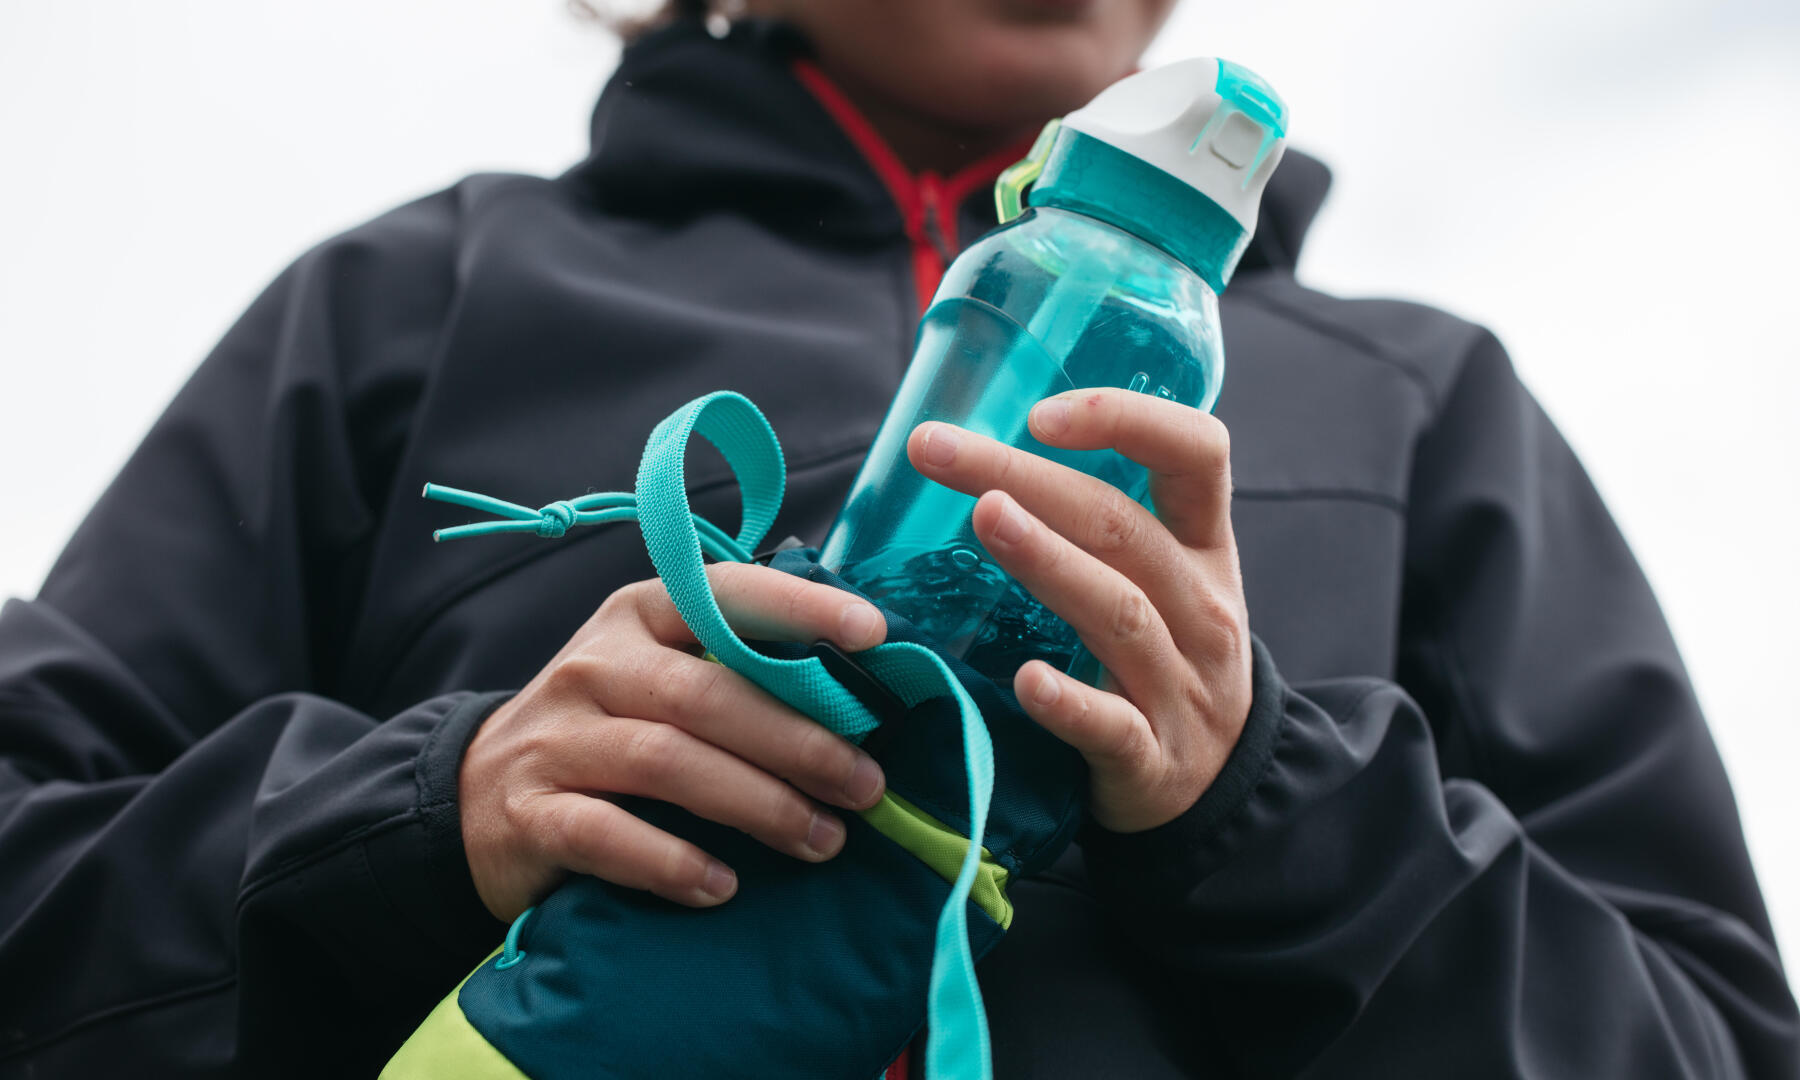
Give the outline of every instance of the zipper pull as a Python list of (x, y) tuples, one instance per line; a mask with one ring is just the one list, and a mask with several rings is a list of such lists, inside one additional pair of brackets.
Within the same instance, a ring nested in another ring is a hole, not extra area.
[(956, 254), (950, 249), (949, 237), (954, 230), (946, 226), (943, 216), (943, 205), (939, 180), (934, 173), (924, 173), (917, 178), (922, 207), (922, 232), (946, 267)]

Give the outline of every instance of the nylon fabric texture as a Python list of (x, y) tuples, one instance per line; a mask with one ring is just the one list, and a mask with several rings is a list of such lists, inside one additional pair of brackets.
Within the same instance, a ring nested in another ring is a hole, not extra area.
[[(737, 541), (748, 550), (759, 546), (778, 510), (786, 478), (777, 436), (759, 410), (744, 396), (724, 390), (694, 400), (656, 426), (646, 446), (637, 479), (639, 519), (649, 553), (679, 612), (705, 647), (728, 666), (841, 735), (855, 739), (877, 726), (867, 709), (813, 658), (795, 661), (773, 660), (746, 646), (728, 626), (711, 593), (686, 493), (685, 456), (690, 436), (699, 435), (717, 447), (738, 478), (743, 501), (743, 522)], [(949, 691), (956, 698), (962, 717), (964, 763), (969, 782), (971, 833), (962, 864), (938, 924), (928, 1006), (927, 1075), (934, 1080), (989, 1080), (991, 1053), (969, 939), (965, 905), (979, 869), (982, 834), (993, 789), (993, 748), (980, 712), (955, 676), (931, 650), (908, 642), (879, 646), (860, 655), (863, 663), (910, 707)]]

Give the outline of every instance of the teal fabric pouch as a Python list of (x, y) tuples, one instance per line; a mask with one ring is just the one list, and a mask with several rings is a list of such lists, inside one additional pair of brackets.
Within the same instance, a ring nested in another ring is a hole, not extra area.
[[(805, 863), (667, 804), (639, 801), (633, 811), (725, 860), (739, 874), (738, 894), (717, 908), (694, 910), (592, 878), (572, 878), (514, 924), (505, 942), (440, 1004), (383, 1071), (384, 1078), (529, 1078), (810, 1077), (874, 1080), (930, 1019), (927, 1075), (983, 1080), (991, 1070), (973, 962), (997, 944), (1014, 917), (1006, 886), (1053, 863), (1079, 826), (1086, 769), (1079, 756), (1025, 716), (1010, 691), (937, 651), (906, 622), (888, 611), (888, 643), (846, 660), (797, 643), (725, 643), (690, 589), (708, 539), (680, 504), (648, 498), (660, 439), (653, 435), (633, 508), (603, 495), (536, 511), (456, 492), (450, 500), (498, 511), (515, 521), (472, 527), (481, 531), (558, 532), (588, 515), (639, 516), (661, 575), (702, 642), (722, 661), (863, 746), (884, 766), (889, 791), (872, 810), (846, 817), (848, 836), (841, 854), (824, 864)], [(692, 422), (678, 440), (662, 442), (665, 461), (697, 433), (712, 440), (736, 469), (746, 496), (745, 528), (733, 558), (760, 543), (758, 482), (744, 461), (761, 436), (722, 435), (703, 415), (722, 406), (735, 425), (762, 417), (738, 395), (709, 395), (667, 420), (659, 433), (686, 413)], [(804, 550), (781, 552), (770, 563), (780, 570), (848, 589)], [(694, 538), (658, 554), (657, 529), (671, 523)], [(802, 689), (780, 672), (809, 671)], [(881, 718), (864, 702), (886, 697)]]

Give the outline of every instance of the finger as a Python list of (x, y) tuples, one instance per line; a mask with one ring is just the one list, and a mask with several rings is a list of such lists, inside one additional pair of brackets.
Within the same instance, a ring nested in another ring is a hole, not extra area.
[(1177, 541), (1154, 516), (1111, 484), (1044, 458), (948, 424), (933, 422), (920, 425), (909, 438), (908, 453), (916, 468), (933, 481), (976, 496), (991, 490), (1004, 490), (1056, 532), (1161, 597), (1185, 594), (1186, 556)]
[(556, 746), (546, 756), (550, 781), (569, 789), (642, 796), (676, 804), (701, 817), (741, 830), (774, 849), (814, 863), (831, 858), (841, 849), (847, 831), (841, 821), (777, 777), (673, 725), (640, 719), (610, 718), (602, 723), (573, 723), (560, 728)]
[(789, 782), (822, 801), (852, 809), (868, 808), (878, 800), (884, 788), (883, 772), (871, 756), (723, 666), (670, 648), (650, 647), (619, 657), (602, 693), (602, 705), (610, 713), (670, 723)]
[(1159, 517), (1176, 537), (1191, 547), (1223, 547), (1230, 539), (1229, 515), (1231, 482), (1229, 437), (1225, 425), (1212, 415), (1174, 401), (1115, 387), (1064, 392), (1036, 404), (1028, 417), (1032, 434), (1047, 445), (1068, 449), (1112, 449), (1148, 468), (1152, 475), (1152, 498)]
[[(722, 563), (706, 568), (719, 609), (733, 629), (743, 637), (782, 641), (811, 641), (824, 637), (852, 652), (872, 647), (885, 639), (886, 623), (872, 603), (841, 589), (754, 564)], [(694, 642), (692, 631), (685, 625), (661, 581), (650, 581), (629, 587), (639, 613), (652, 633), (667, 644)]]
[(1169, 694), (1170, 675), (1186, 667), (1165, 623), (1140, 586), (1037, 521), (1004, 491), (990, 491), (979, 499), (971, 519), (977, 536), (1006, 572), (1072, 627), (1091, 652), (1134, 699), (1153, 704)]
[(1082, 753), (1094, 770), (1113, 776), (1138, 775), (1147, 756), (1155, 751), (1155, 736), (1144, 713), (1124, 698), (1085, 684), (1037, 659), (1021, 667), (1014, 677), (1014, 689), (1020, 703), (1030, 717), (1054, 735)]
[(540, 797), (535, 833), (544, 856), (562, 867), (631, 888), (646, 890), (671, 901), (693, 907), (712, 907), (730, 898), (737, 889), (736, 873), (695, 846), (637, 818), (616, 803), (573, 792), (560, 792)]

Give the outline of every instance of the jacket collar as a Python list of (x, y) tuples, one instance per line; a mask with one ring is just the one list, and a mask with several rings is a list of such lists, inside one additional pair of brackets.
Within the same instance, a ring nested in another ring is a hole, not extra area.
[[(769, 19), (737, 20), (726, 38), (714, 39), (698, 21), (680, 20), (646, 35), (626, 48), (593, 113), (591, 155), (567, 176), (587, 188), (608, 212), (670, 222), (722, 211), (740, 213), (796, 238), (832, 243), (886, 241), (918, 234), (917, 203), (908, 201), (923, 187), (860, 119), (808, 60), (808, 43), (789, 26)], [(1290, 149), (1264, 194), (1259, 223), (1239, 270), (1293, 269), (1330, 182), (1329, 170), (1317, 160)], [(987, 184), (1005, 163), (998, 156), (956, 176), (935, 180), (936, 189), (960, 201), (962, 229), (951, 228), (952, 253), (995, 222)]]

